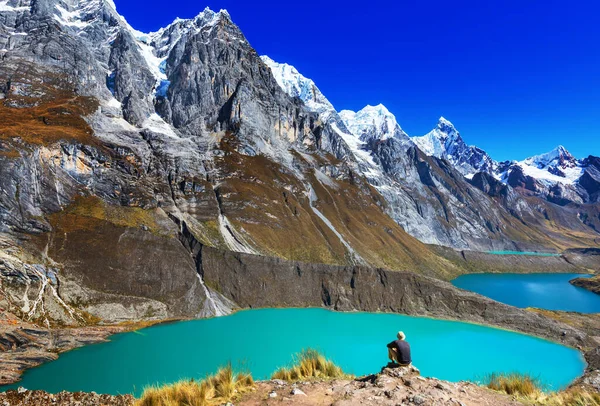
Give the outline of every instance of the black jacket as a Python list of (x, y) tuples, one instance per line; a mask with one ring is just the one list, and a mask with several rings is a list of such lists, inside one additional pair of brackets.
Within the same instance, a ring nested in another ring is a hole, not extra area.
[(394, 340), (386, 346), (389, 348), (396, 348), (398, 355), (398, 362), (403, 365), (409, 365), (412, 361), (411, 356), (411, 352), (409, 343), (403, 340)]

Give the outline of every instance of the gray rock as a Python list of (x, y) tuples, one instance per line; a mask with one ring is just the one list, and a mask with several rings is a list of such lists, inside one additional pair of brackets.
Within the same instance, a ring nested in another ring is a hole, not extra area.
[(303, 391), (298, 388), (293, 388), (291, 392), (291, 394), (297, 396), (295, 395), (308, 396)]

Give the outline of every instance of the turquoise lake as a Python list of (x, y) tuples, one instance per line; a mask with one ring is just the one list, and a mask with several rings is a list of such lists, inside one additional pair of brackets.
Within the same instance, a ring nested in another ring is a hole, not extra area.
[(488, 297), (497, 301), (521, 308), (533, 307), (552, 310), (572, 311), (584, 313), (595, 313), (600, 312), (600, 295), (594, 293), (585, 289), (571, 285), (569, 281), (578, 277), (587, 277), (591, 275), (583, 274), (470, 274), (463, 275), (452, 281), (455, 286), (462, 289), (472, 291)]
[(61, 355), (59, 359), (26, 372), (22, 381), (11, 388), (23, 386), (29, 389), (42, 389), (52, 392), (64, 390), (117, 394), (122, 393), (139, 393), (148, 384), (174, 382), (182, 378), (201, 378), (230, 361), (234, 367), (241, 365), (258, 379), (268, 378), (278, 367), (289, 365), (293, 354), (309, 347), (318, 349), (337, 363), (347, 372), (359, 375), (375, 373), (388, 362), (386, 344), (393, 340), (398, 329), (404, 331), (412, 348), (413, 362), (421, 371), (422, 375), (453, 381), (466, 380), (477, 381), (492, 372), (524, 372), (540, 378), (549, 390), (562, 388), (584, 372), (585, 363), (579, 352), (571, 348), (525, 335), (472, 324), (380, 313), (340, 313), (319, 309), (263, 309), (244, 311), (225, 317), (158, 325), (135, 332), (113, 336), (110, 342), (87, 346)]

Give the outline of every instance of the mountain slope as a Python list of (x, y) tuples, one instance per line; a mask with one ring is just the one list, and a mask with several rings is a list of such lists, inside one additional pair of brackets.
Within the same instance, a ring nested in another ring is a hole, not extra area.
[[(468, 147), (450, 122), (442, 118), (436, 129), (424, 137), (410, 139), (399, 126), (394, 116), (383, 106), (368, 106), (359, 112), (342, 111), (338, 114), (332, 109), (317, 111), (324, 120), (340, 117), (344, 126), (336, 129), (350, 147), (358, 165), (358, 169), (386, 200), (388, 214), (409, 233), (423, 242), (476, 250), (499, 249), (559, 249), (595, 244), (598, 237), (595, 224), (594, 207), (562, 208), (502, 184), (494, 171), (499, 166), (485, 152), (475, 147)], [(289, 79), (300, 79), (305, 82), (310, 80), (299, 74)], [(284, 65), (273, 64), (270, 68), (276, 72)], [(415, 146), (414, 141), (421, 143), (426, 153)], [(594, 177), (590, 177), (590, 185), (595, 185)], [(287, 92), (292, 87), (288, 81)]]
[(42, 0), (33, 2), (12, 0), (6, 4), (0, 34), (2, 49), (0, 121), (5, 130), (0, 135), (0, 200), (1, 236), (2, 306), (26, 319), (47, 323), (80, 324), (95, 320), (114, 321), (225, 314), (234, 306), (213, 287), (205, 285), (198, 255), (202, 246), (325, 264), (359, 264), (414, 271), (448, 277), (461, 271), (408, 234), (386, 214), (386, 201), (359, 173), (360, 163), (345, 140), (348, 132), (338, 114), (322, 115), (282, 90), (268, 68), (225, 12), (205, 10), (192, 20), (178, 20), (156, 33), (142, 34), (131, 28), (108, 1)]

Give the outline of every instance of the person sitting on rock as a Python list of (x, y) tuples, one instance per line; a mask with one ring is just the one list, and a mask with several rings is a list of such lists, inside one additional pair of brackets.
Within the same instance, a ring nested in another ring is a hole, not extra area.
[(408, 366), (412, 363), (411, 356), (411, 352), (409, 343), (405, 340), (406, 336), (401, 330), (397, 335), (397, 340), (393, 341), (387, 345), (389, 358), (395, 366), (397, 363), (401, 366)]

